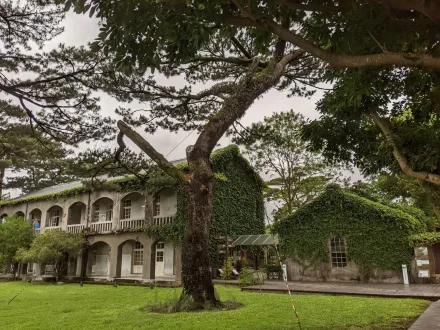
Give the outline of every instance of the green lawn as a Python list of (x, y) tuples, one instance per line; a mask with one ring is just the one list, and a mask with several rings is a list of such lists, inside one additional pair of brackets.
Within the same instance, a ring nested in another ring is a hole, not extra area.
[[(25, 282), (0, 283), (0, 329), (64, 329), (176, 329), (180, 330), (193, 329), (205, 329), (209, 330), (222, 329), (298, 329), (293, 316), (289, 296), (284, 294), (246, 293), (236, 288), (217, 286), (221, 299), (241, 302), (244, 307), (231, 311), (164, 314), (156, 314), (142, 311), (142, 307), (176, 297), (180, 293), (179, 289), (158, 288), (152, 289), (143, 287), (123, 286), (116, 288), (106, 285), (86, 285), (82, 287), (76, 284), (61, 285), (45, 284), (29, 284)], [(301, 323), (304, 330), (313, 329), (405, 329), (430, 305), (428, 301), (408, 299), (391, 299), (317, 295), (296, 295), (296, 305), (300, 314)], [(18, 293), (20, 294), (8, 306), (8, 301)]]

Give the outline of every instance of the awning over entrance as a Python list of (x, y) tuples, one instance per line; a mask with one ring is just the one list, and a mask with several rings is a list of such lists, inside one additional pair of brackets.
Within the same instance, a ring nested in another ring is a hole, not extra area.
[(271, 234), (264, 234), (260, 235), (242, 235), (236, 238), (232, 245), (235, 246), (258, 246), (273, 245), (274, 243), (274, 237), (277, 242), (278, 242), (278, 237)]

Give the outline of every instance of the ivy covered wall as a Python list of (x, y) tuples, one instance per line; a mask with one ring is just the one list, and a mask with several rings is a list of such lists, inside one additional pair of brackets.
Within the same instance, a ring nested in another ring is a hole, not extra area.
[(296, 262), (300, 264), (316, 265), (324, 263), (330, 264), (330, 253), (328, 245), (329, 238), (335, 236), (342, 236), (346, 239), (347, 258), (358, 265), (364, 279), (368, 279), (375, 269), (400, 271), (402, 264), (410, 264), (412, 252), (409, 241), (410, 235), (426, 232), (432, 227), (432, 220), (421, 217), (416, 217), (401, 210), (380, 204), (359, 196), (348, 193), (335, 185), (330, 185), (324, 193), (312, 202), (299, 209), (296, 213), (289, 216), (282, 220), (274, 227), (279, 236), (282, 252)]
[[(211, 161), (216, 178), (214, 188), (213, 214), (210, 222), (211, 254), (211, 265), (218, 265), (221, 261), (221, 257), (218, 253), (218, 245), (224, 243), (219, 241), (217, 237), (224, 236), (234, 236), (248, 234), (260, 234), (264, 233), (264, 202), (262, 194), (262, 188), (263, 182), (259, 176), (245, 159), (241, 156), (237, 146), (231, 145), (212, 154)], [(178, 239), (182, 238), (184, 232), (187, 219), (187, 196), (183, 187), (178, 187), (177, 200), (178, 204), (176, 217), (174, 222), (169, 229), (174, 232), (172, 236)]]

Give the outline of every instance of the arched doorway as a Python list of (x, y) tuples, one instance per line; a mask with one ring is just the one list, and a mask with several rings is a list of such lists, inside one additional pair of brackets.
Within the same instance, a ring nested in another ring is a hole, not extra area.
[(51, 207), (50, 207), (47, 212), (46, 221), (46, 227), (57, 227), (61, 226), (63, 214), (63, 210), (61, 206), (56, 205)]
[(119, 245), (118, 250), (118, 258), (117, 273), (117, 277), (126, 278), (141, 278), (143, 273), (144, 253), (144, 246), (141, 242), (134, 240), (127, 240)]
[(6, 218), (9, 216), (5, 213), (0, 216), (0, 220), (3, 224), (6, 220)]
[(29, 214), (29, 220), (33, 223), (31, 224), (35, 224), (37, 223), (41, 225), (42, 211), (40, 209), (36, 208), (37, 209), (33, 209)]
[(143, 207), (145, 202), (144, 197), (141, 193), (134, 192), (127, 195), (121, 199), (120, 218), (121, 219), (120, 224), (121, 229), (138, 228), (143, 227), (144, 223), (145, 216)]
[(97, 242), (90, 246), (88, 253), (87, 270), (86, 275), (89, 277), (108, 277), (110, 269), (110, 255), (111, 247), (106, 243), (101, 241)]
[(37, 232), (40, 230), (41, 224), (42, 212), (40, 209), (36, 208), (37, 209), (33, 209), (29, 214), (29, 220), (32, 225)]
[(24, 219), (25, 217), (25, 216), (24, 212), (21, 211), (17, 211), (15, 214), (16, 217), (19, 217)]
[(70, 206), (68, 210), (68, 215), (67, 224), (70, 225), (78, 225), (84, 222), (85, 222), (86, 216), (86, 206), (84, 203), (80, 202), (76, 202)]
[(107, 222), (112, 221), (113, 217), (113, 213), (114, 203), (112, 199), (105, 197), (104, 197), (97, 200), (93, 203), (92, 210), (92, 217), (91, 221), (94, 222)]

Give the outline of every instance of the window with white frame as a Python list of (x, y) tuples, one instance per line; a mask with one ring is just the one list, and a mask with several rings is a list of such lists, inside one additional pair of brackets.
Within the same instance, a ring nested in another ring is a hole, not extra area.
[(164, 251), (157, 251), (156, 254), (156, 262), (163, 262), (164, 260)]
[(131, 211), (132, 201), (130, 200), (124, 200), (123, 203), (123, 219), (130, 219), (131, 217)]
[(340, 268), (348, 266), (347, 265), (346, 246), (345, 239), (342, 237), (332, 237), (330, 240), (330, 248), (332, 267)]
[(136, 242), (133, 251), (133, 266), (139, 266), (143, 265), (143, 246), (140, 242)]
[(50, 221), (49, 226), (52, 227), (56, 227), (60, 225), (61, 215), (61, 210), (57, 209), (58, 210), (52, 210), (50, 213)]
[(154, 216), (159, 216), (160, 214), (160, 195), (157, 195), (154, 200)]
[(113, 204), (107, 204), (106, 209), (106, 221), (112, 221), (113, 215)]
[(94, 222), (98, 222), (99, 221), (100, 213), (100, 204), (95, 204), (94, 211), (94, 218), (93, 216)]

